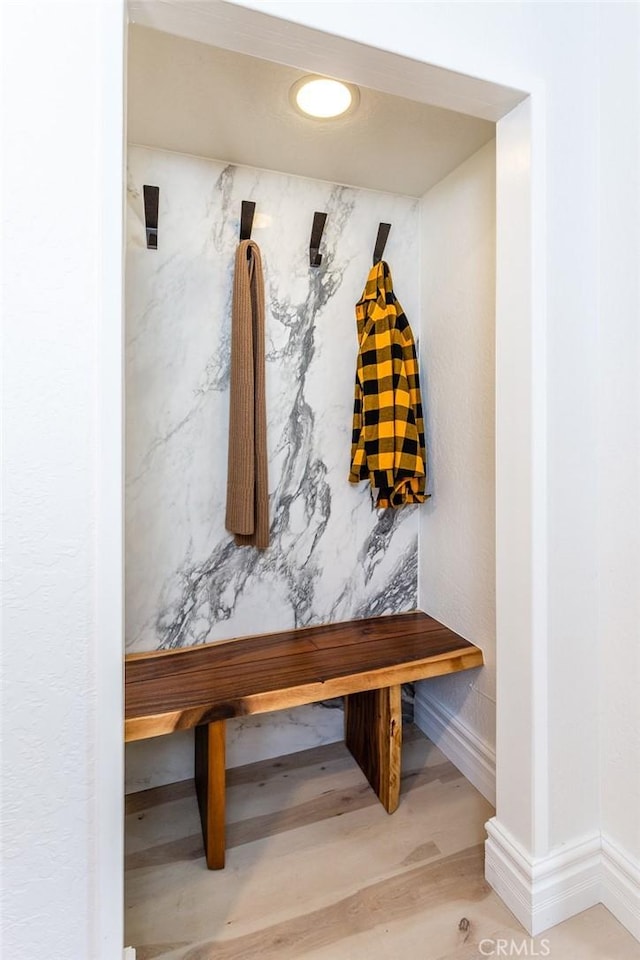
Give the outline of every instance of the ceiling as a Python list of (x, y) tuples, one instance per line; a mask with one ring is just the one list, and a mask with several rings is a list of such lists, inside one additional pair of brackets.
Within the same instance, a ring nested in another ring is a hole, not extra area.
[(419, 197), (495, 136), (495, 123), (361, 86), (358, 110), (343, 118), (321, 121), (302, 116), (290, 105), (289, 88), (307, 71), (219, 48), (133, 24), (129, 27), (128, 142), (355, 186)]

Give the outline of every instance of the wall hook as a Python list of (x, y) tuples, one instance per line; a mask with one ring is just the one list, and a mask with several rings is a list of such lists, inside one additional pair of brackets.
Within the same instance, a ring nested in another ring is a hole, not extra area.
[(240, 241), (246, 240), (250, 240), (251, 236), (256, 205), (256, 203), (251, 201), (242, 201), (240, 228)]
[(155, 186), (145, 185), (143, 187), (147, 249), (152, 249), (157, 250), (158, 246), (158, 220), (159, 198), (159, 187)]
[(391, 224), (381, 222), (379, 225), (378, 232), (373, 255), (373, 265), (375, 266), (382, 258), (391, 227)]
[(322, 256), (319, 252), (320, 245), (327, 217), (327, 214), (323, 212), (315, 212), (313, 222), (310, 241), (310, 267), (320, 267), (322, 260)]

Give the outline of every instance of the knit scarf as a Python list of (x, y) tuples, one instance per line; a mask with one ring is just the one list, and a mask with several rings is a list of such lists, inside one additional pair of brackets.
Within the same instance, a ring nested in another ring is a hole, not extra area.
[(265, 328), (264, 283), (260, 250), (254, 241), (246, 240), (240, 242), (236, 252), (232, 313), (231, 367), (226, 526), (235, 536), (236, 545), (252, 545), (264, 550), (269, 545), (269, 512), (266, 433), (265, 370)]

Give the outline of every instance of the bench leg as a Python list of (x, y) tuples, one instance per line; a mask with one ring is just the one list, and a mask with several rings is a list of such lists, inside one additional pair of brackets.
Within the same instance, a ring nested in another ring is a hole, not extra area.
[(400, 787), (402, 733), (401, 685), (395, 685), (390, 687), (348, 695), (345, 699), (345, 743), (358, 763), (388, 813), (393, 813), (398, 806)]
[(207, 865), (209, 869), (223, 869), (225, 864), (225, 721), (221, 720), (195, 727), (195, 780), (203, 833)]

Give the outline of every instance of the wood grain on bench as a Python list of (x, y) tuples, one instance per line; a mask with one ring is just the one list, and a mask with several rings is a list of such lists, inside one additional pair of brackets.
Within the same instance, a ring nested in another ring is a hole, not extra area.
[(125, 721), (125, 740), (132, 741), (229, 718), (291, 707), (337, 696), (395, 686), (402, 683), (483, 665), (482, 651), (423, 612), (414, 612), (312, 627), (177, 650), (127, 656), (126, 660)]

